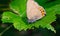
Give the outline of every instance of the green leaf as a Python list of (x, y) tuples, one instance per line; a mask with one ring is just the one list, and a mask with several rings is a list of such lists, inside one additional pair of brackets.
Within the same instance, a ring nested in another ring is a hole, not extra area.
[(23, 15), (25, 11), (26, 13), (26, 6), (27, 0), (13, 0), (10, 4), (10, 9), (14, 10), (13, 11), (21, 16), (22, 13)]
[[(15, 13), (19, 14), (19, 15), (17, 15), (9, 11), (3, 13), (3, 15), (2, 15), (2, 21), (4, 24), (5, 22), (10, 22), (10, 23), (13, 23), (13, 25), (15, 28), (18, 29), (20, 32), (21, 30), (34, 29), (34, 27), (39, 28), (40, 25), (42, 28), (47, 28), (47, 29), (50, 29), (52, 31), (56, 32), (56, 31), (53, 26), (51, 26), (51, 24), (53, 21), (55, 21), (56, 17), (55, 15), (57, 14), (60, 13), (60, 10), (58, 10), (60, 5), (60, 4), (56, 4), (58, 2), (59, 3), (59, 1), (55, 1), (56, 2), (46, 3), (46, 6), (45, 3), (42, 6), (44, 6), (45, 7), (46, 13), (47, 13), (46, 16), (43, 18), (41, 20), (37, 21), (35, 23), (30, 24), (28, 23), (25, 15), (22, 15), (23, 13), (26, 14), (26, 3), (27, 1), (26, 0), (14, 0), (10, 3), (10, 7), (11, 9), (14, 10)], [(22, 17), (19, 16), (22, 15)], [(53, 4), (55, 4), (53, 5)], [(38, 2), (39, 3), (39, 2)], [(42, 4), (42, 3), (41, 3)], [(53, 3), (53, 4), (52, 4)], [(59, 12), (58, 11), (59, 11)]]
[(60, 4), (58, 5), (57, 5), (54, 7), (55, 9), (56, 14), (60, 14)]
[[(56, 32), (52, 26), (51, 25), (50, 26), (51, 22), (55, 21), (55, 12), (51, 12), (52, 10), (50, 8), (48, 12), (47, 10), (47, 16), (46, 16), (40, 20), (35, 22), (36, 23), (29, 24), (23, 21), (20, 16), (18, 16), (10, 12), (4, 12), (3, 14), (2, 21), (4, 22), (8, 22), (9, 21), (10, 23), (10, 19), (16, 29), (21, 30), (19, 31), (23, 30), (25, 30), (29, 29), (27, 28), (32, 29), (34, 25), (35, 27), (39, 28), (40, 25), (42, 28), (46, 28), (50, 29), (55, 32)], [(51, 17), (51, 15), (52, 15), (52, 16)], [(6, 19), (7, 18), (9, 19)], [(48, 19), (47, 20), (47, 18), (48, 18)]]

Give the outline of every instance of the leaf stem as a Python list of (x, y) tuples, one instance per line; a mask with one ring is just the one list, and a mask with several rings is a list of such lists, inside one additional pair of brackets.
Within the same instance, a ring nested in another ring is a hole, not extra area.
[(12, 25), (11, 25), (9, 26), (5, 29), (5, 30), (0, 33), (0, 36), (2, 36), (6, 31), (12, 27)]

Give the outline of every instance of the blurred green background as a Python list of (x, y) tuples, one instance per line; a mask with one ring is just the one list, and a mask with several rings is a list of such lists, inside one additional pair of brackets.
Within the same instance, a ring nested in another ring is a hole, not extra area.
[[(0, 0), (0, 34), (1, 36), (60, 36), (60, 14), (56, 14), (56, 21), (52, 22), (51, 25), (56, 29), (57, 32), (55, 33), (50, 30), (47, 29), (44, 29), (40, 27), (40, 28), (35, 28), (33, 31), (32, 29), (28, 29), (27, 31), (22, 30), (22, 31), (18, 31), (18, 30), (16, 30), (13, 26), (6, 31), (4, 30), (7, 29), (7, 27), (8, 27), (13, 24), (12, 23), (4, 23), (3, 25), (1, 20), (2, 14), (4, 11), (7, 11), (9, 9), (9, 6), (8, 6), (9, 4), (12, 0)], [(59, 3), (60, 3), (60, 0), (34, 0), (37, 1), (39, 3), (39, 2), (42, 2), (40, 4), (43, 6), (47, 8), (49, 8), (57, 4), (59, 4), (60, 5)], [(43, 5), (46, 4), (46, 6)], [(4, 33), (2, 34), (3, 31)], [(47, 4), (49, 4), (48, 6)], [(55, 3), (55, 4), (52, 4)], [(4, 32), (5, 31), (5, 32)]]

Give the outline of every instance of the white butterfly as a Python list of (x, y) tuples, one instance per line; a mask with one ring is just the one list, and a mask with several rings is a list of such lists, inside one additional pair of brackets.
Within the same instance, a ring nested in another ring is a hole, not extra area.
[(27, 3), (27, 14), (28, 22), (35, 22), (35, 21), (40, 19), (46, 15), (46, 13), (43, 7), (39, 5), (38, 4), (38, 3), (33, 0), (28, 0)]

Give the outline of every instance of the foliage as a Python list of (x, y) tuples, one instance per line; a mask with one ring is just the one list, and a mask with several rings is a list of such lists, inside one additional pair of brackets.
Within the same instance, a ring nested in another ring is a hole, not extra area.
[[(15, 14), (9, 11), (6, 11), (3, 13), (3, 15), (2, 15), (2, 21), (3, 23), (6, 23), (6, 22), (13, 23), (13, 25), (16, 29), (18, 29), (20, 32), (21, 30), (34, 29), (34, 27), (39, 28), (40, 25), (42, 28), (47, 28), (47, 29), (50, 29), (52, 31), (56, 32), (56, 31), (53, 26), (51, 26), (51, 24), (52, 22), (55, 21), (56, 17), (55, 15), (60, 13), (60, 9), (59, 8), (60, 8), (60, 3), (59, 3), (59, 0), (57, 0), (50, 3), (49, 3), (50, 1), (48, 2), (48, 0), (41, 0), (41, 1), (40, 0), (35, 0), (39, 5), (43, 6), (45, 9), (47, 14), (44, 18), (42, 18), (41, 20), (35, 22), (35, 23), (30, 24), (27, 22), (27, 18), (26, 18), (26, 3), (27, 3), (27, 0), (14, 0), (9, 4), (10, 9), (13, 10), (15, 13), (17, 13), (17, 14)], [(42, 2), (40, 3), (40, 2)], [(39, 2), (40, 1), (40, 2)], [(53, 5), (54, 4), (54, 5)]]

